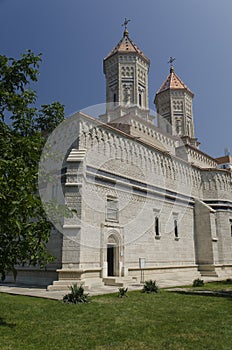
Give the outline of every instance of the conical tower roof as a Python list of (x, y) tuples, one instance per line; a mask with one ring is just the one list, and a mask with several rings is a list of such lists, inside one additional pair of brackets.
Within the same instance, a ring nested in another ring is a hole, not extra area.
[(170, 68), (170, 73), (166, 79), (157, 92), (156, 95), (162, 92), (170, 89), (174, 90), (175, 89), (179, 90), (180, 89), (184, 89), (188, 91), (192, 96), (194, 96), (193, 92), (190, 90), (176, 74), (173, 67)]
[(139, 55), (140, 55), (149, 65), (150, 61), (140, 49), (135, 44), (129, 36), (128, 30), (126, 29), (125, 28), (123, 37), (119, 42), (110, 52), (105, 58), (104, 61), (118, 53), (135, 53)]

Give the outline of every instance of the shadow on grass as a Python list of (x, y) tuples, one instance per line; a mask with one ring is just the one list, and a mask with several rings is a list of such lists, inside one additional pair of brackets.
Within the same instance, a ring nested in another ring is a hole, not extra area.
[(215, 291), (211, 290), (188, 290), (184, 289), (182, 290), (173, 290), (173, 292), (180, 294), (190, 295), (201, 296), (206, 296), (219, 297), (223, 297), (232, 300), (232, 290), (226, 291), (228, 290), (219, 290)]
[(0, 327), (5, 327), (12, 328), (16, 327), (16, 324), (12, 323), (7, 323), (4, 319), (0, 317)]

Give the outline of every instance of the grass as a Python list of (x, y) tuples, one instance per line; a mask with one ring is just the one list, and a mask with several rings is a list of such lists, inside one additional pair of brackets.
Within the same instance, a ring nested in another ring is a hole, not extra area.
[(205, 285), (201, 287), (196, 287), (193, 289), (198, 290), (211, 290), (215, 291), (222, 290), (231, 290), (232, 292), (232, 280), (228, 281), (217, 281), (203, 284)]
[[(231, 349), (232, 337), (231, 327), (232, 321), (232, 299), (214, 297), (190, 295), (183, 295), (162, 290), (157, 294), (149, 294), (138, 292), (128, 292), (128, 298), (118, 298), (116, 294), (94, 297), (91, 303), (78, 305), (63, 304), (57, 301), (29, 297), (0, 294), (0, 350), (29, 350), (33, 349), (42, 350), (94, 349), (99, 350), (129, 349), (174, 350), (222, 350)], [(232, 285), (220, 284), (220, 289), (231, 287)]]

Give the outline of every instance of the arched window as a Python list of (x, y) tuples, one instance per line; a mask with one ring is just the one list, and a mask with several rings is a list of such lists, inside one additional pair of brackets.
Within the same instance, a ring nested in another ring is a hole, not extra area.
[(113, 98), (114, 102), (114, 106), (116, 106), (117, 101), (117, 97), (116, 93), (114, 93)]
[(143, 95), (139, 94), (139, 105), (141, 108), (142, 104), (142, 96)]
[(176, 219), (174, 221), (174, 228), (175, 238), (178, 238), (179, 237), (178, 228), (178, 223)]
[(155, 235), (158, 236), (160, 235), (159, 228), (159, 219), (157, 216), (155, 219)]
[(191, 125), (189, 120), (187, 123), (187, 132), (188, 136), (192, 137), (191, 136)]
[(118, 199), (113, 197), (109, 197), (111, 196), (107, 197), (106, 215), (106, 220), (113, 221), (119, 222), (118, 221), (118, 214), (119, 210), (118, 205)]

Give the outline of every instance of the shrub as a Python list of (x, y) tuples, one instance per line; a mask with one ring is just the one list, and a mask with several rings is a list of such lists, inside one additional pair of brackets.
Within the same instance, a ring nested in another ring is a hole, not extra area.
[(127, 297), (126, 292), (127, 294), (128, 288), (121, 287), (123, 288), (119, 288), (119, 290), (118, 297), (122, 298), (123, 297)]
[(204, 281), (198, 278), (199, 279), (195, 279), (193, 282), (193, 285), (191, 286), (195, 287), (199, 287), (204, 286)]
[(83, 285), (82, 283), (79, 287), (76, 283), (69, 287), (69, 288), (71, 292), (67, 294), (63, 297), (63, 302), (66, 303), (76, 304), (81, 303), (88, 303), (90, 300), (88, 294), (84, 294), (84, 290)]
[(149, 281), (145, 281), (144, 284), (142, 291), (142, 292), (151, 293), (158, 293), (158, 290), (159, 288), (156, 281), (154, 280), (155, 281), (151, 280), (147, 280)]
[(232, 284), (232, 279), (231, 278), (227, 278), (229, 279), (226, 279), (226, 284)]

